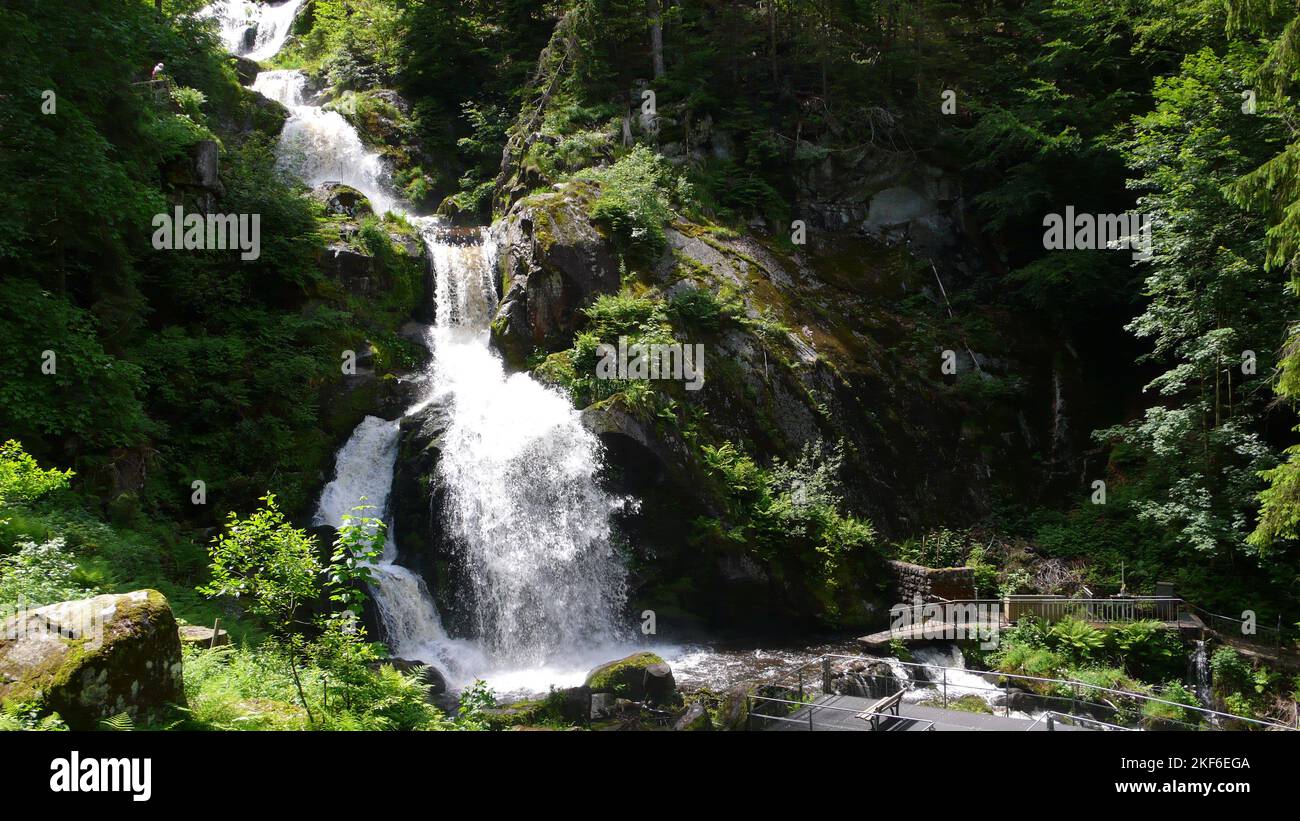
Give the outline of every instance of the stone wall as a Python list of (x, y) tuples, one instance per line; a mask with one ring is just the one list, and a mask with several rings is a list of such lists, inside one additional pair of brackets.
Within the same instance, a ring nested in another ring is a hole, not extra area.
[(950, 568), (930, 568), (899, 561), (889, 561), (889, 567), (895, 582), (896, 592), (899, 602), (910, 603), (918, 596), (924, 601), (930, 601), (936, 598), (951, 600), (971, 599), (975, 598), (974, 570), (968, 567)]

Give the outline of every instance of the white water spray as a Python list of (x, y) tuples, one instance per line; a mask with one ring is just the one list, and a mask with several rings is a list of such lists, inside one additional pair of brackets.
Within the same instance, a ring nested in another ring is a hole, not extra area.
[(487, 325), (495, 299), (490, 273), (494, 259), (493, 245), (432, 243), (438, 297), (432, 384), (435, 396), (449, 404), (450, 416), (437, 473), (447, 494), (442, 518), (467, 571), (475, 632), (494, 660), (512, 666), (541, 666), (620, 636), (619, 616), (626, 594), (623, 564), (610, 542), (610, 514), (619, 503), (599, 487), (600, 447), (596, 437), (585, 429), (567, 397), (532, 380), (526, 373), (507, 375), (499, 357), (488, 348)]
[(339, 182), (359, 190), (369, 199), (376, 215), (391, 211), (405, 213), (398, 198), (391, 190), (390, 174), (380, 155), (366, 147), (355, 128), (338, 112), (326, 110), (308, 101), (307, 78), (300, 70), (260, 72), (254, 81), (253, 90), (286, 106), (291, 115), (284, 125), (277, 149), (277, 167), (313, 187), (324, 182)]
[(198, 16), (218, 20), (221, 39), (226, 49), (234, 54), (259, 61), (270, 59), (282, 48), (289, 35), (294, 17), (305, 0), (284, 0), (278, 3), (253, 2), (249, 0), (218, 0), (198, 12)]
[[(588, 668), (630, 648), (614, 645), (626, 636), (619, 619), (626, 596), (625, 570), (610, 541), (610, 513), (620, 503), (599, 488), (600, 447), (564, 394), (536, 383), (526, 374), (508, 375), (488, 344), (488, 325), (497, 300), (493, 282), (494, 246), (484, 232), (452, 238), (432, 218), (406, 216), (421, 232), (432, 258), (436, 280), (436, 323), (425, 335), (432, 352), (424, 395), (405, 412), (410, 416), (436, 400), (448, 408), (449, 418), (436, 478), (445, 489), (444, 525), (464, 565), (470, 588), (464, 591), (478, 643), (448, 638), (423, 579), (396, 563), (397, 549), (388, 509), (401, 423), (366, 416), (336, 455), (335, 476), (322, 492), (315, 520), (338, 528), (357, 504), (371, 505), (366, 515), (390, 522), (382, 560), (372, 568), (374, 600), (394, 654), (440, 666), (453, 687), (483, 676), (504, 692), (577, 683)], [(277, 149), (278, 166), (312, 186), (331, 180), (350, 185), (366, 195), (377, 213), (404, 210), (378, 154), (366, 149), (355, 129), (340, 115), (310, 103), (306, 76), (297, 70), (260, 72), (252, 88), (291, 110)]]

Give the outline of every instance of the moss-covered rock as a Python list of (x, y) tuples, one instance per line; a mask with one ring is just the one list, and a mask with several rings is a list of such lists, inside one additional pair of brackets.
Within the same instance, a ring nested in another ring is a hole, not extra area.
[(687, 710), (673, 725), (674, 731), (708, 731), (713, 729), (709, 713), (702, 703), (696, 702), (691, 704)]
[(512, 366), (520, 367), (535, 348), (554, 351), (568, 347), (583, 317), (582, 312), (600, 294), (618, 291), (619, 267), (607, 240), (588, 218), (588, 206), (596, 191), (590, 183), (573, 182), (557, 190), (534, 195), (517, 202), (497, 228), (503, 299), (492, 325), (492, 341)]
[(72, 729), (95, 729), (99, 721), (125, 712), (139, 725), (161, 719), (171, 704), (183, 704), (181, 645), (177, 624), (165, 596), (153, 589), (60, 603), (12, 616), (0, 624), (0, 702), (30, 702), (60, 714)]
[(671, 704), (678, 699), (675, 681), (670, 668), (658, 655), (646, 650), (599, 666), (590, 671), (584, 684), (593, 693), (611, 693), (617, 697), (659, 705)]

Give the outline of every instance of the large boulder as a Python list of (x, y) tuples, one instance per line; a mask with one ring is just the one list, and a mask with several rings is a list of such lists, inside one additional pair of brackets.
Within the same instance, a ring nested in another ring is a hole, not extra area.
[(647, 651), (643, 651), (599, 666), (590, 671), (584, 684), (593, 694), (608, 693), (621, 698), (658, 705), (668, 705), (678, 700), (676, 685), (670, 667), (656, 654)]
[(242, 86), (251, 86), (262, 69), (261, 65), (257, 61), (242, 56), (232, 55), (230, 59), (233, 64), (238, 80)]
[(126, 712), (139, 724), (161, 719), (171, 704), (183, 704), (181, 645), (177, 624), (166, 599), (156, 590), (142, 590), (50, 605), (10, 617), (0, 624), (0, 702), (34, 702), (58, 713), (72, 729), (95, 729), (99, 721)]
[(352, 219), (358, 219), (373, 214), (373, 209), (367, 197), (357, 189), (341, 183), (323, 183), (312, 189), (311, 196), (323, 204), (327, 213)]
[(588, 217), (588, 207), (597, 190), (590, 182), (570, 182), (552, 191), (532, 195), (514, 204), (496, 230), (503, 298), (492, 324), (492, 340), (510, 364), (520, 367), (536, 347), (551, 352), (567, 348), (586, 308), (599, 294), (617, 292), (620, 281), (618, 266), (608, 242)]

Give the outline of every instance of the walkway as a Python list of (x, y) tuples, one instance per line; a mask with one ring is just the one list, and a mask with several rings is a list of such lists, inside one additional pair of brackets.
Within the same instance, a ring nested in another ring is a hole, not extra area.
[[(858, 713), (868, 710), (879, 699), (840, 695), (820, 696), (815, 702), (779, 719), (756, 714), (751, 715), (751, 728), (755, 730), (786, 731), (871, 731), (870, 722), (857, 718)], [(942, 731), (1029, 731), (1034, 720), (938, 708), (904, 703), (900, 709), (901, 716), (885, 715), (879, 719), (879, 732)], [(1077, 731), (1082, 728), (1057, 723), (1056, 731)], [(1047, 725), (1040, 721), (1032, 730), (1046, 731)]]

